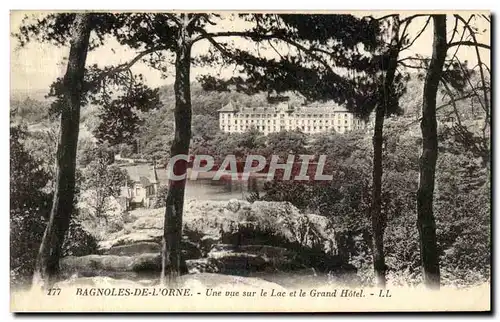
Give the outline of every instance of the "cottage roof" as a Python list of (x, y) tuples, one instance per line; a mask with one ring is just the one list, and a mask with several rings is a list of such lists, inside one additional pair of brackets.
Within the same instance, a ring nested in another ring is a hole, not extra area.
[(168, 180), (166, 171), (163, 169), (155, 169), (155, 167), (149, 164), (137, 164), (135, 165), (128, 165), (123, 167), (127, 172), (132, 180), (135, 182), (144, 184), (145, 183), (144, 179), (147, 180), (148, 185), (154, 183), (158, 183), (158, 184), (167, 182)]

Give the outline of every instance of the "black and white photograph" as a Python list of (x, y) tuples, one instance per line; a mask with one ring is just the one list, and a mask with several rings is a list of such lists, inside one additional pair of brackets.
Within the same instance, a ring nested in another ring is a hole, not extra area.
[(36, 11), (10, 10), (10, 308), (12, 312), (366, 312), (491, 311), (491, 127), (492, 116), (491, 79), (491, 13), (487, 11), (103, 11)]

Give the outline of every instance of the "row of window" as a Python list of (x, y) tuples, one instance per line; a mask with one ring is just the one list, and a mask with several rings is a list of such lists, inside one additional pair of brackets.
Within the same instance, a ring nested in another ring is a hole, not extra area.
[[(336, 116), (342, 116), (342, 114), (336, 113), (334, 114), (291, 114), (292, 117), (307, 118), (316, 118), (320, 117), (323, 118), (329, 118), (327, 117), (333, 118)], [(264, 118), (277, 117), (277, 114), (243, 114), (237, 113), (239, 114), (234, 115), (235, 117), (242, 118)], [(233, 114), (227, 113), (221, 113), (223, 119), (224, 118), (232, 118)], [(344, 113), (343, 116), (347, 118), (348, 117), (348, 113)], [(280, 117), (283, 118), (285, 117), (285, 114), (280, 114)]]
[[(265, 120), (245, 120), (245, 122), (241, 122), (239, 123), (243, 123), (250, 124), (248, 123), (255, 124), (253, 123), (260, 124), (266, 124)], [(306, 124), (306, 121), (307, 121), (307, 124), (311, 124), (311, 120), (300, 120), (296, 120), (295, 124)], [(317, 123), (322, 124), (324, 120), (312, 120), (312, 124), (316, 124)], [(220, 124), (231, 124), (231, 120), (227, 120), (227, 122), (226, 123), (223, 119)], [(236, 126), (238, 124), (238, 120), (234, 120), (233, 122)], [(285, 124), (285, 120), (281, 120), (279, 124)], [(288, 124), (292, 126), (292, 120), (289, 120)], [(329, 124), (329, 120), (325, 120), (324, 124)], [(272, 125), (273, 124), (276, 124), (276, 120), (272, 120)], [(337, 120), (337, 124), (341, 124), (341, 120)], [(344, 123), (348, 125), (348, 120), (345, 120)], [(270, 124), (271, 120), (267, 120), (267, 123)], [(334, 122), (332, 119), (331, 123), (333, 126)]]
[[(306, 132), (309, 131), (315, 131), (319, 130), (320, 131), (324, 130), (328, 130), (331, 128), (328, 126), (297, 126), (296, 128)], [(271, 126), (267, 126), (267, 130), (266, 131), (266, 126), (254, 126), (257, 130), (271, 132)], [(234, 126), (234, 128), (231, 125), (227, 126), (227, 131), (231, 133), (231, 130), (236, 131), (238, 130), (238, 126)], [(242, 131), (247, 130), (251, 127), (247, 126), (244, 126), (240, 125), (239, 130)], [(342, 131), (342, 127), (340, 126), (335, 127), (335, 126), (330, 127), (337, 130), (338, 132)], [(273, 125), (272, 130), (272, 131), (276, 132), (278, 127), (274, 126)], [(346, 126), (343, 127), (344, 131), (348, 131), (350, 127)], [(281, 126), (280, 125), (279, 130), (286, 130), (285, 126)], [(222, 126), (222, 130), (226, 132), (226, 126)]]

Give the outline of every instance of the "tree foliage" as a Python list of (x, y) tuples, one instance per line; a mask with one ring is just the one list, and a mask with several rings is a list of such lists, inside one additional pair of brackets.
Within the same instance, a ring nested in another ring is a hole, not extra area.
[(27, 136), (26, 131), (19, 127), (11, 127), (10, 148), (10, 243), (10, 261), (11, 273), (13, 282), (25, 282), (22, 278), (30, 277), (34, 269), (36, 255), (45, 227), (44, 222), (49, 217), (52, 193), (47, 193), (45, 189), (49, 181), (49, 174), (45, 172), (41, 161), (34, 159), (25, 149), (23, 143)]
[[(237, 15), (152, 13), (93, 13), (90, 51), (113, 39), (121, 45), (138, 53), (131, 61), (113, 66), (86, 66), (81, 104), (99, 106), (99, 124), (92, 129), (100, 144), (109, 143), (109, 155), (123, 150), (130, 154), (165, 159), (177, 153), (187, 153), (192, 139), (191, 152), (215, 155), (219, 160), (229, 153), (241, 159), (250, 154), (289, 154), (312, 153), (330, 155), (327, 167), (335, 176), (331, 184), (294, 183), (276, 181), (266, 184), (266, 199), (291, 201), (301, 208), (327, 215), (346, 232), (344, 238), (353, 250), (351, 255), (367, 263), (370, 252), (367, 211), (372, 200), (368, 191), (373, 187), (367, 179), (370, 175), (370, 144), (357, 133), (341, 136), (331, 133), (316, 136), (310, 143), (300, 131), (280, 132), (264, 137), (254, 129), (242, 134), (225, 135), (218, 130), (217, 108), (233, 100), (244, 106), (271, 104), (285, 93), (296, 92), (306, 101), (332, 101), (344, 105), (358, 116), (365, 118), (384, 101), (385, 115), (400, 113), (405, 107), (401, 100), (409, 76), (398, 68), (390, 82), (386, 82), (394, 50), (408, 50), (422, 32), (412, 40), (405, 32), (416, 16), (400, 20), (403, 31), (395, 44), (386, 42), (391, 27), (383, 19), (361, 18), (350, 15), (242, 14)], [(479, 270), (484, 277), (488, 275), (489, 260), (486, 256), (490, 235), (485, 232), (487, 211), (476, 202), (487, 202), (489, 153), (486, 129), (490, 114), (487, 68), (478, 55), (478, 65), (470, 70), (465, 62), (457, 61), (456, 52), (451, 59), (446, 59), (440, 80), (443, 99), (448, 99), (459, 122), (441, 139), (446, 143), (444, 158), (447, 163), (440, 163), (436, 201), (437, 221), (444, 231), (438, 231), (440, 253), (447, 268), (453, 267), (466, 280), (471, 269)], [(415, 210), (417, 158), (413, 147), (418, 143), (389, 133), (383, 140), (384, 169), (381, 206), (384, 217), (390, 222), (386, 244), (390, 272), (414, 272), (416, 268), (416, 243), (407, 236), (415, 236), (416, 230), (408, 222)], [(16, 35), (21, 46), (33, 41), (47, 42), (60, 46), (68, 45), (75, 13), (56, 13), (25, 23)], [(119, 170), (108, 165), (110, 161), (90, 144), (79, 164), (86, 167), (84, 187), (98, 192), (99, 197), (116, 195), (117, 187), (127, 180)], [(132, 73), (131, 67), (140, 60), (168, 77), (174, 55), (176, 59), (176, 84), (174, 88), (152, 89), (145, 85), (143, 77)], [(472, 97), (486, 114), (482, 138), (462, 124), (457, 100)], [(478, 43), (470, 22), (455, 14), (456, 22), (448, 48), (464, 46), (489, 47)], [(233, 78), (223, 79), (218, 73), (199, 76), (200, 87), (191, 85), (189, 75), (191, 66), (215, 66), (234, 66)], [(62, 111), (65, 85), (61, 78), (51, 86), (50, 96), (55, 97), (50, 112), (57, 116)], [(398, 60), (398, 67), (427, 69), (430, 60), (417, 56)], [(241, 30), (217, 31), (216, 27), (223, 19), (240, 19), (249, 27)], [(191, 58), (191, 45), (203, 41), (210, 43), (209, 53)], [(16, 146), (18, 158), (34, 166), (21, 176), (34, 176), (38, 161), (27, 156)], [(39, 121), (33, 108), (16, 108), (16, 114)], [(454, 40), (460, 22), (473, 40)], [(253, 43), (255, 50), (234, 45), (234, 37)], [(453, 206), (463, 210), (465, 215), (445, 213)], [(183, 205), (183, 190), (175, 196), (174, 204)], [(469, 256), (474, 243), (479, 243), (477, 254)], [(22, 186), (13, 194), (23, 200)], [(453, 151), (461, 151), (466, 146), (466, 159)], [(471, 223), (472, 209), (480, 218)], [(476, 68), (479, 72), (479, 80), (473, 81)], [(475, 198), (465, 197), (464, 190)], [(27, 100), (24, 105), (37, 105)], [(94, 178), (96, 168), (100, 176)], [(205, 91), (212, 91), (208, 98)], [(428, 18), (422, 30), (428, 26)]]
[[(53, 188), (50, 183), (51, 175), (46, 171), (48, 159), (39, 159), (24, 146), (30, 139), (26, 129), (19, 126), (12, 126), (10, 134), (10, 255), (11, 284), (21, 286), (30, 285), (35, 266), (35, 261), (50, 212), (53, 192)], [(67, 235), (67, 241), (63, 246), (63, 255), (86, 255), (97, 252), (97, 245), (95, 240), (87, 231), (83, 230), (78, 222), (72, 220)]]
[[(490, 261), (489, 250), (491, 245), (489, 195), (489, 177), (487, 167), (483, 164), (481, 156), (476, 155), (456, 139), (452, 129), (446, 127), (440, 131), (439, 139), (441, 148), (436, 181), (435, 211), (438, 229), (437, 234), (444, 284), (468, 285), (484, 282), (490, 278)], [(340, 135), (321, 135), (311, 146), (311, 150), (319, 154), (327, 154), (328, 173), (333, 173), (333, 180), (327, 184), (315, 182), (281, 181), (276, 180), (265, 184), (261, 199), (276, 201), (288, 201), (301, 209), (329, 217), (336, 230), (337, 240), (355, 265), (362, 280), (369, 284), (373, 282), (370, 220), (367, 212), (371, 202), (370, 191), (370, 156), (373, 152), (370, 140), (356, 133)], [(419, 284), (421, 280), (418, 232), (414, 222), (416, 215), (415, 199), (418, 182), (418, 151), (413, 147), (420, 141), (416, 126), (408, 127), (406, 118), (388, 121), (384, 154), (384, 173), (382, 195), (382, 210), (388, 221), (385, 237), (385, 246), (388, 282), (405, 285)], [(482, 137), (477, 133), (476, 138)]]
[(83, 176), (82, 189), (87, 196), (86, 207), (91, 218), (107, 218), (107, 214), (110, 210), (110, 198), (118, 198), (121, 192), (121, 188), (127, 186), (131, 186), (132, 182), (127, 173), (126, 170), (121, 169), (116, 165), (110, 164), (108, 160), (104, 158), (98, 158), (90, 162), (84, 170), (83, 168)]

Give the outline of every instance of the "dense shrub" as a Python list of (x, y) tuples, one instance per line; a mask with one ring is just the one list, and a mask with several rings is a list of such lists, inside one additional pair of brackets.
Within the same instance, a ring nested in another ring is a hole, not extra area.
[(78, 223), (72, 219), (62, 247), (62, 256), (83, 256), (91, 254), (98, 254), (98, 247), (97, 240)]
[(484, 162), (483, 156), (477, 155), (471, 150), (456, 152), (456, 142), (454, 136), (450, 136), (445, 132), (445, 143), (437, 165), (438, 169), (435, 202), (435, 211), (437, 220), (439, 244), (442, 254), (442, 261), (444, 276), (450, 283), (457, 284), (463, 283), (468, 284), (489, 278), (490, 274), (491, 222), (490, 177), (489, 170)]
[[(18, 127), (11, 127), (10, 140), (10, 255), (11, 283), (15, 285), (25, 285), (30, 283), (35, 266), (36, 258), (50, 212), (52, 201), (52, 195), (49, 180), (50, 176), (45, 170), (41, 160), (36, 159), (24, 148), (24, 141), (27, 136), (25, 129)], [(97, 248), (96, 241), (75, 222), (71, 221), (63, 249), (63, 255), (85, 255), (95, 252)]]
[(38, 250), (45, 227), (45, 222), (49, 215), (51, 203), (51, 194), (46, 192), (46, 187), (49, 182), (49, 175), (45, 171), (41, 162), (33, 158), (26, 150), (23, 144), (27, 136), (26, 130), (20, 127), (11, 127), (10, 139), (10, 266), (13, 283), (22, 283), (30, 279), (33, 271)]
[[(456, 132), (442, 127), (440, 134), (440, 152), (438, 158), (434, 207), (437, 225), (438, 244), (443, 283), (458, 285), (468, 285), (482, 282), (489, 279), (491, 238), (490, 232), (490, 189), (488, 164), (483, 149), (466, 146), (462, 135), (458, 141)], [(357, 269), (362, 283), (370, 283), (373, 279), (369, 209), (371, 197), (371, 141), (354, 133), (342, 136), (331, 134), (318, 136), (312, 147), (315, 152), (328, 155), (328, 160), (335, 160), (327, 164), (328, 172), (333, 174), (333, 180), (327, 183), (303, 182), (293, 181), (287, 182), (273, 181), (264, 186), (263, 199), (290, 202), (299, 208), (329, 217), (336, 230), (339, 246)], [(404, 122), (391, 122), (387, 127), (384, 154), (384, 170), (382, 196), (382, 214), (388, 219), (384, 239), (388, 282), (396, 284), (417, 284), (421, 282), (420, 254), (416, 221), (416, 193), (418, 186), (418, 174), (419, 142), (418, 131), (405, 129)], [(480, 137), (468, 133), (468, 141), (479, 147), (489, 146), (489, 142), (482, 142)]]
[(157, 191), (157, 192), (153, 200), (152, 199), (151, 207), (154, 208), (158, 208), (165, 207), (166, 205), (166, 198), (168, 190), (168, 185), (159, 185)]

